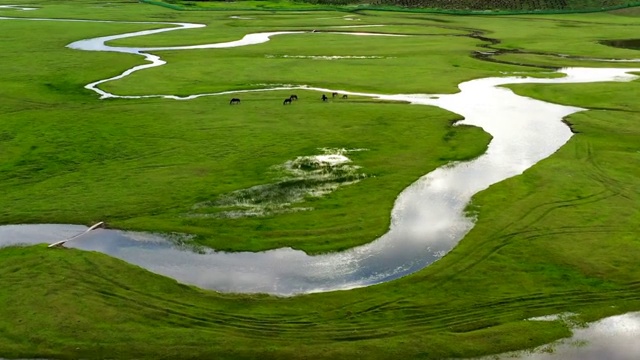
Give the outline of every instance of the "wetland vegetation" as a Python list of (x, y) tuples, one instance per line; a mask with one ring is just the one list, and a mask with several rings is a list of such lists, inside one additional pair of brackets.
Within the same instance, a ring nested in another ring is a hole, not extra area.
[(232, 2), (213, 0), (144, 0), (145, 2), (182, 10), (225, 9), (293, 10), (301, 9), (312, 10), (332, 8), (337, 10), (372, 9), (396, 11), (401, 11), (470, 14), (485, 13), (536, 13), (541, 14), (571, 12), (591, 12), (627, 8), (638, 5), (638, 1), (628, 0), (479, 0), (375, 0), (370, 1), (358, 0), (273, 0), (269, 1), (247, 0)]
[[(538, 99), (593, 109), (569, 116), (575, 135), (560, 151), (519, 176), (495, 185), (475, 197), (469, 209), (478, 217), (475, 227), (452, 252), (428, 268), (396, 281), (363, 289), (285, 298), (220, 294), (186, 286), (101, 254), (40, 246), (0, 249), (0, 357), (43, 358), (373, 358), (432, 358), (476, 356), (536, 346), (570, 333), (562, 323), (523, 321), (529, 317), (574, 311), (583, 322), (640, 308), (640, 272), (636, 266), (640, 251), (640, 146), (640, 107), (635, 98), (638, 81), (629, 83), (510, 85), (518, 93)], [(242, 93), (242, 104), (229, 107), (227, 95), (179, 101), (158, 98), (101, 100), (82, 86), (142, 63), (142, 57), (112, 53), (80, 52), (64, 46), (79, 39), (156, 28), (159, 24), (0, 20), (0, 194), (0, 223), (92, 223), (102, 220), (117, 228), (197, 234), (199, 244), (227, 250), (260, 250), (289, 246), (312, 253), (337, 251), (370, 241), (388, 229), (390, 209), (397, 194), (420, 176), (448, 162), (473, 158), (484, 152), (490, 136), (476, 128), (450, 126), (459, 116), (440, 109), (351, 97), (323, 103), (315, 91), (298, 91), (299, 100), (290, 106), (281, 106), (289, 91)], [(205, 28), (119, 40), (110, 45), (153, 47), (235, 40), (250, 32), (285, 30), (319, 31), (278, 37), (264, 44), (241, 48), (161, 52), (166, 64), (102, 86), (105, 90), (122, 95), (176, 94), (181, 95), (256, 88), (269, 84), (310, 84), (314, 86), (383, 93), (452, 93), (460, 81), (508, 73), (548, 76), (548, 66), (579, 66), (599, 58), (638, 59), (638, 51), (606, 46), (601, 42), (631, 38), (640, 25), (637, 10), (581, 15), (464, 17), (367, 11), (350, 14), (335, 12), (284, 13), (258, 12), (183, 12), (132, 2), (37, 1), (37, 13), (0, 8), (0, 16), (131, 21), (203, 22)], [(273, 167), (295, 158), (319, 154), (319, 148), (368, 149), (348, 155), (367, 177), (323, 197), (307, 198), (301, 205), (315, 210), (236, 219), (187, 216), (194, 206), (280, 179)], [(345, 37), (322, 30), (360, 31), (340, 25), (386, 25), (366, 30), (411, 35), (404, 37)], [(518, 61), (488, 62), (471, 55), (493, 49)], [(335, 60), (309, 59), (297, 56), (354, 56)]]

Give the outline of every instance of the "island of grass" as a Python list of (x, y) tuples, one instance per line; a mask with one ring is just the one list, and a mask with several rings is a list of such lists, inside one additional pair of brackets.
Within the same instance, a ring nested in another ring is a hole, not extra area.
[[(639, 106), (634, 96), (638, 82), (561, 85), (510, 85), (521, 95), (592, 109), (567, 118), (576, 134), (560, 151), (519, 176), (495, 185), (476, 196), (470, 209), (478, 215), (475, 227), (450, 254), (420, 272), (389, 283), (361, 289), (284, 298), (213, 293), (183, 285), (101, 254), (41, 246), (0, 248), (0, 356), (6, 358), (392, 358), (431, 359), (477, 356), (536, 346), (570, 334), (563, 323), (524, 321), (529, 317), (573, 311), (583, 322), (640, 308), (639, 270), (640, 238)], [(103, 99), (83, 88), (87, 83), (116, 75), (142, 61), (141, 57), (112, 53), (82, 52), (64, 48), (74, 40), (161, 27), (149, 24), (0, 20), (2, 60), (0, 67), (0, 223), (92, 223), (103, 219), (116, 228), (196, 234), (200, 243), (217, 249), (254, 251), (289, 246), (312, 253), (337, 251), (373, 240), (389, 227), (389, 212), (396, 195), (417, 178), (442, 165), (482, 154), (490, 137), (479, 128), (450, 126), (460, 117), (440, 109), (352, 98), (322, 103), (318, 92), (298, 91), (299, 101), (289, 107), (281, 104), (288, 92), (244, 93), (240, 106), (230, 106), (226, 95), (185, 101), (162, 99)], [(188, 94), (255, 88), (264, 83), (293, 83), (381, 93), (452, 93), (460, 81), (514, 72), (548, 77), (548, 66), (581, 66), (586, 58), (638, 59), (638, 51), (607, 46), (602, 41), (632, 38), (640, 24), (634, 9), (583, 15), (471, 17), (367, 11), (353, 15), (337, 12), (183, 12), (137, 3), (41, 2), (37, 14), (0, 8), (0, 16), (131, 21), (203, 22), (206, 28), (121, 40), (120, 45), (164, 46), (234, 40), (249, 32), (281, 30), (334, 30), (347, 25), (386, 25), (366, 30), (413, 35), (409, 37), (347, 37), (321, 33), (319, 41), (308, 42), (303, 34), (275, 38), (263, 45), (233, 49), (162, 52), (167, 64), (102, 86), (119, 95)], [(300, 205), (314, 210), (233, 219), (189, 216), (197, 205), (243, 189), (280, 180), (279, 166), (298, 157), (322, 154), (323, 149), (367, 149), (347, 154), (366, 178), (321, 197), (309, 197)], [(504, 57), (519, 57), (510, 64), (474, 58), (477, 51), (501, 51)], [(335, 61), (284, 56), (362, 56)]]

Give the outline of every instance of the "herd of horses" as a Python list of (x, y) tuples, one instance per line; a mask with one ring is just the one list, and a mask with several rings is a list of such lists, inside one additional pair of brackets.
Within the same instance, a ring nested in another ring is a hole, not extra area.
[[(287, 98), (283, 101), (283, 105), (293, 104), (292, 103), (293, 101), (297, 101), (298, 100), (298, 96), (294, 94)], [(241, 100), (238, 98), (232, 98), (229, 104), (231, 105), (240, 104)], [(329, 98), (324, 94), (323, 93), (321, 98), (323, 102), (327, 102)], [(338, 92), (333, 92), (332, 94), (332, 98), (339, 96)], [(348, 98), (347, 94), (343, 94), (341, 99), (346, 99)]]

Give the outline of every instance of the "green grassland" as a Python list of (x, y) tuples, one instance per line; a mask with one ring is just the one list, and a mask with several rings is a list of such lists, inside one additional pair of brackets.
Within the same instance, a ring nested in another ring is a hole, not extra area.
[[(292, 246), (314, 252), (342, 249), (371, 241), (388, 229), (389, 213), (395, 196), (404, 188), (428, 171), (451, 161), (471, 158), (483, 152), (489, 137), (478, 129), (449, 126), (458, 117), (439, 109), (388, 103), (373, 103), (359, 99), (322, 104), (317, 93), (299, 92), (300, 100), (293, 107), (282, 107), (282, 100), (290, 92), (246, 94), (241, 107), (228, 107), (228, 97), (208, 97), (190, 101), (150, 99), (140, 101), (122, 100), (97, 101), (96, 96), (82, 87), (90, 81), (117, 74), (140, 60), (133, 56), (73, 51), (63, 47), (78, 36), (58, 29), (66, 27), (101, 29), (103, 34), (114, 28), (113, 24), (47, 22), (39, 25), (54, 37), (38, 36), (32, 31), (25, 35), (24, 28), (33, 24), (16, 21), (2, 24), (13, 36), (29, 36), (28, 40), (11, 42), (17, 46), (7, 50), (4, 56), (15, 58), (7, 70), (7, 98), (24, 97), (3, 104), (12, 116), (0, 125), (4, 139), (0, 173), (3, 191), (1, 217), (3, 223), (43, 222), (84, 223), (106, 220), (111, 226), (143, 230), (188, 232), (203, 235), (201, 241), (218, 249), (253, 250)], [(197, 219), (187, 216), (194, 205), (232, 191), (276, 181), (279, 175), (271, 168), (299, 156), (320, 154), (319, 148), (363, 148), (369, 150), (350, 155), (369, 177), (360, 184), (312, 202), (316, 211), (281, 216), (273, 219)], [(134, 75), (133, 85), (143, 93), (168, 93), (209, 92), (243, 86), (249, 77), (275, 73), (273, 69), (257, 69), (251, 72), (229, 66), (229, 57), (216, 62), (216, 51), (204, 61), (197, 60), (203, 51), (193, 51), (182, 67), (160, 74), (154, 68)], [(44, 41), (43, 49), (59, 48), (55, 55), (28, 60), (31, 48)], [(293, 66), (298, 73), (319, 71), (311, 64), (285, 59), (282, 72)], [(358, 60), (348, 65), (354, 78)], [(104, 63), (112, 64), (113, 70), (103, 71)], [(369, 80), (383, 86), (383, 77)], [(20, 67), (30, 61), (34, 71)], [(165, 56), (170, 63), (180, 60)], [(246, 77), (236, 83), (241, 72)], [(365, 66), (359, 74), (368, 74)], [(164, 79), (158, 84), (155, 75)]]
[(552, 55), (520, 54), (508, 53), (506, 54), (501, 54), (494, 57), (495, 59), (513, 64), (534, 64), (539, 66), (558, 67), (570, 67), (574, 66), (596, 68), (605, 68), (609, 67), (626, 68), (636, 68), (638, 63), (634, 62), (611, 62), (587, 60), (588, 59), (583, 60), (566, 57), (560, 57)]
[[(528, 317), (571, 311), (587, 321), (640, 308), (640, 208), (640, 129), (636, 82), (622, 83), (508, 86), (521, 95), (593, 109), (568, 118), (576, 133), (562, 149), (516, 178), (504, 181), (475, 196), (469, 210), (477, 214), (477, 224), (452, 252), (424, 270), (393, 282), (355, 290), (285, 298), (220, 294), (186, 286), (101, 254), (40, 246), (0, 249), (0, 356), (7, 358), (315, 358), (428, 359), (477, 356), (539, 345), (570, 333), (561, 323), (523, 321)], [(283, 108), (281, 100), (291, 92), (243, 93), (241, 106), (228, 106), (229, 96), (214, 96), (185, 101), (155, 98), (139, 100), (103, 99), (82, 87), (92, 81), (116, 75), (143, 60), (140, 56), (67, 50), (64, 45), (79, 39), (154, 28), (161, 25), (0, 20), (0, 223), (53, 222), (90, 224), (101, 219), (118, 228), (199, 234), (199, 242), (224, 250), (256, 250), (290, 246), (312, 253), (339, 250), (370, 241), (387, 230), (390, 210), (396, 195), (416, 178), (445, 163), (481, 155), (490, 138), (478, 128), (450, 126), (459, 117), (440, 109), (353, 97), (322, 103), (317, 92), (297, 91), (300, 101)], [(290, 83), (383, 93), (452, 93), (459, 81), (517, 71), (547, 77), (549, 70), (534, 66), (594, 64), (542, 55), (559, 53), (587, 57), (638, 58), (638, 51), (605, 47), (598, 40), (633, 38), (640, 23), (634, 10), (607, 14), (501, 17), (472, 17), (374, 12), (357, 13), (358, 24), (387, 24), (370, 30), (413, 35), (401, 38), (357, 37), (324, 33), (281, 35), (264, 44), (234, 49), (157, 52), (169, 63), (102, 87), (117, 94), (188, 94), (254, 88), (256, 83)], [(287, 30), (335, 30), (356, 22), (343, 20), (340, 12), (281, 13), (251, 12), (255, 20), (229, 20), (239, 12), (182, 12), (131, 2), (41, 1), (37, 13), (0, 9), (0, 16), (141, 21), (176, 21), (205, 23), (207, 28), (120, 40), (117, 45), (161, 46), (235, 40), (249, 32)], [(298, 156), (319, 154), (319, 148), (368, 148), (347, 155), (370, 177), (327, 196), (302, 203), (315, 210), (260, 218), (224, 219), (189, 217), (194, 205), (239, 189), (278, 180), (274, 167)], [(475, 33), (499, 40), (494, 49), (519, 50), (520, 54), (504, 54), (530, 66), (505, 65), (473, 59), (470, 55), (488, 42), (462, 35)], [(329, 61), (272, 57), (264, 55), (377, 55), (385, 58)]]
[(392, 11), (403, 11), (443, 13), (474, 14), (492, 12), (517, 13), (539, 13), (588, 12), (608, 10), (637, 6), (637, 1), (621, 0), (521, 0), (517, 1), (509, 0), (458, 0), (454, 1), (440, 0), (375, 0), (371, 1), (355, 0), (275, 0), (271, 1), (247, 0), (230, 2), (215, 0), (146, 0), (147, 3), (154, 4), (180, 10), (229, 10), (238, 9), (295, 11), (304, 10), (333, 9), (340, 11), (351, 11), (366, 8), (386, 9)]

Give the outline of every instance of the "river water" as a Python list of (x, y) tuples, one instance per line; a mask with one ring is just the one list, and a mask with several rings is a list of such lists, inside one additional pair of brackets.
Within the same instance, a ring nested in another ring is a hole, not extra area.
[[(363, 96), (386, 100), (405, 101), (416, 105), (437, 106), (461, 115), (465, 118), (458, 123), (480, 127), (493, 136), (486, 153), (474, 160), (449, 164), (423, 176), (399, 194), (391, 213), (391, 225), (387, 233), (368, 244), (341, 252), (310, 256), (301, 251), (285, 248), (256, 253), (244, 252), (229, 253), (206, 249), (193, 250), (166, 239), (163, 235), (100, 229), (95, 230), (67, 243), (68, 247), (102, 252), (182, 282), (217, 291), (239, 293), (267, 293), (282, 296), (356, 288), (389, 281), (417, 271), (436, 261), (453, 248), (472, 228), (474, 221), (463, 212), (473, 195), (502, 180), (518, 175), (539, 161), (551, 155), (570, 139), (571, 132), (561, 119), (584, 109), (549, 103), (516, 95), (499, 85), (521, 83), (580, 83), (604, 81), (629, 81), (637, 78), (629, 73), (640, 69), (605, 69), (570, 68), (560, 70), (566, 77), (546, 79), (513, 76), (484, 78), (461, 83), (456, 94), (377, 94), (352, 92), (347, 89), (327, 89), (310, 86), (281, 86), (250, 91), (270, 91), (284, 89), (303, 89)], [(143, 96), (120, 96), (99, 89), (99, 84), (120, 79), (134, 72), (165, 64), (160, 56), (150, 53), (169, 50), (211, 49), (255, 45), (269, 41), (270, 37), (306, 33), (301, 31), (273, 32), (250, 34), (238, 41), (190, 46), (145, 48), (113, 47), (106, 45), (107, 41), (162, 32), (203, 27), (199, 24), (171, 23), (172, 27), (83, 40), (69, 44), (70, 48), (87, 51), (110, 51), (142, 55), (149, 63), (132, 68), (115, 77), (97, 81), (85, 87), (105, 98), (139, 98)], [(19, 244), (49, 243), (70, 237), (88, 228), (76, 225), (0, 225), (0, 246)], [(240, 90), (182, 97), (161, 94), (144, 96), (186, 100), (203, 96), (215, 96), (244, 92)], [(397, 35), (335, 32), (347, 36), (387, 36), (392, 37)], [(0, 18), (0, 20), (48, 20)], [(316, 34), (306, 32), (310, 37)]]
[(587, 326), (573, 329), (573, 335), (569, 338), (560, 340), (534, 349), (509, 353), (487, 357), (477, 360), (505, 360), (509, 359), (532, 360), (636, 360), (640, 358), (640, 311), (606, 318), (587, 324)]

